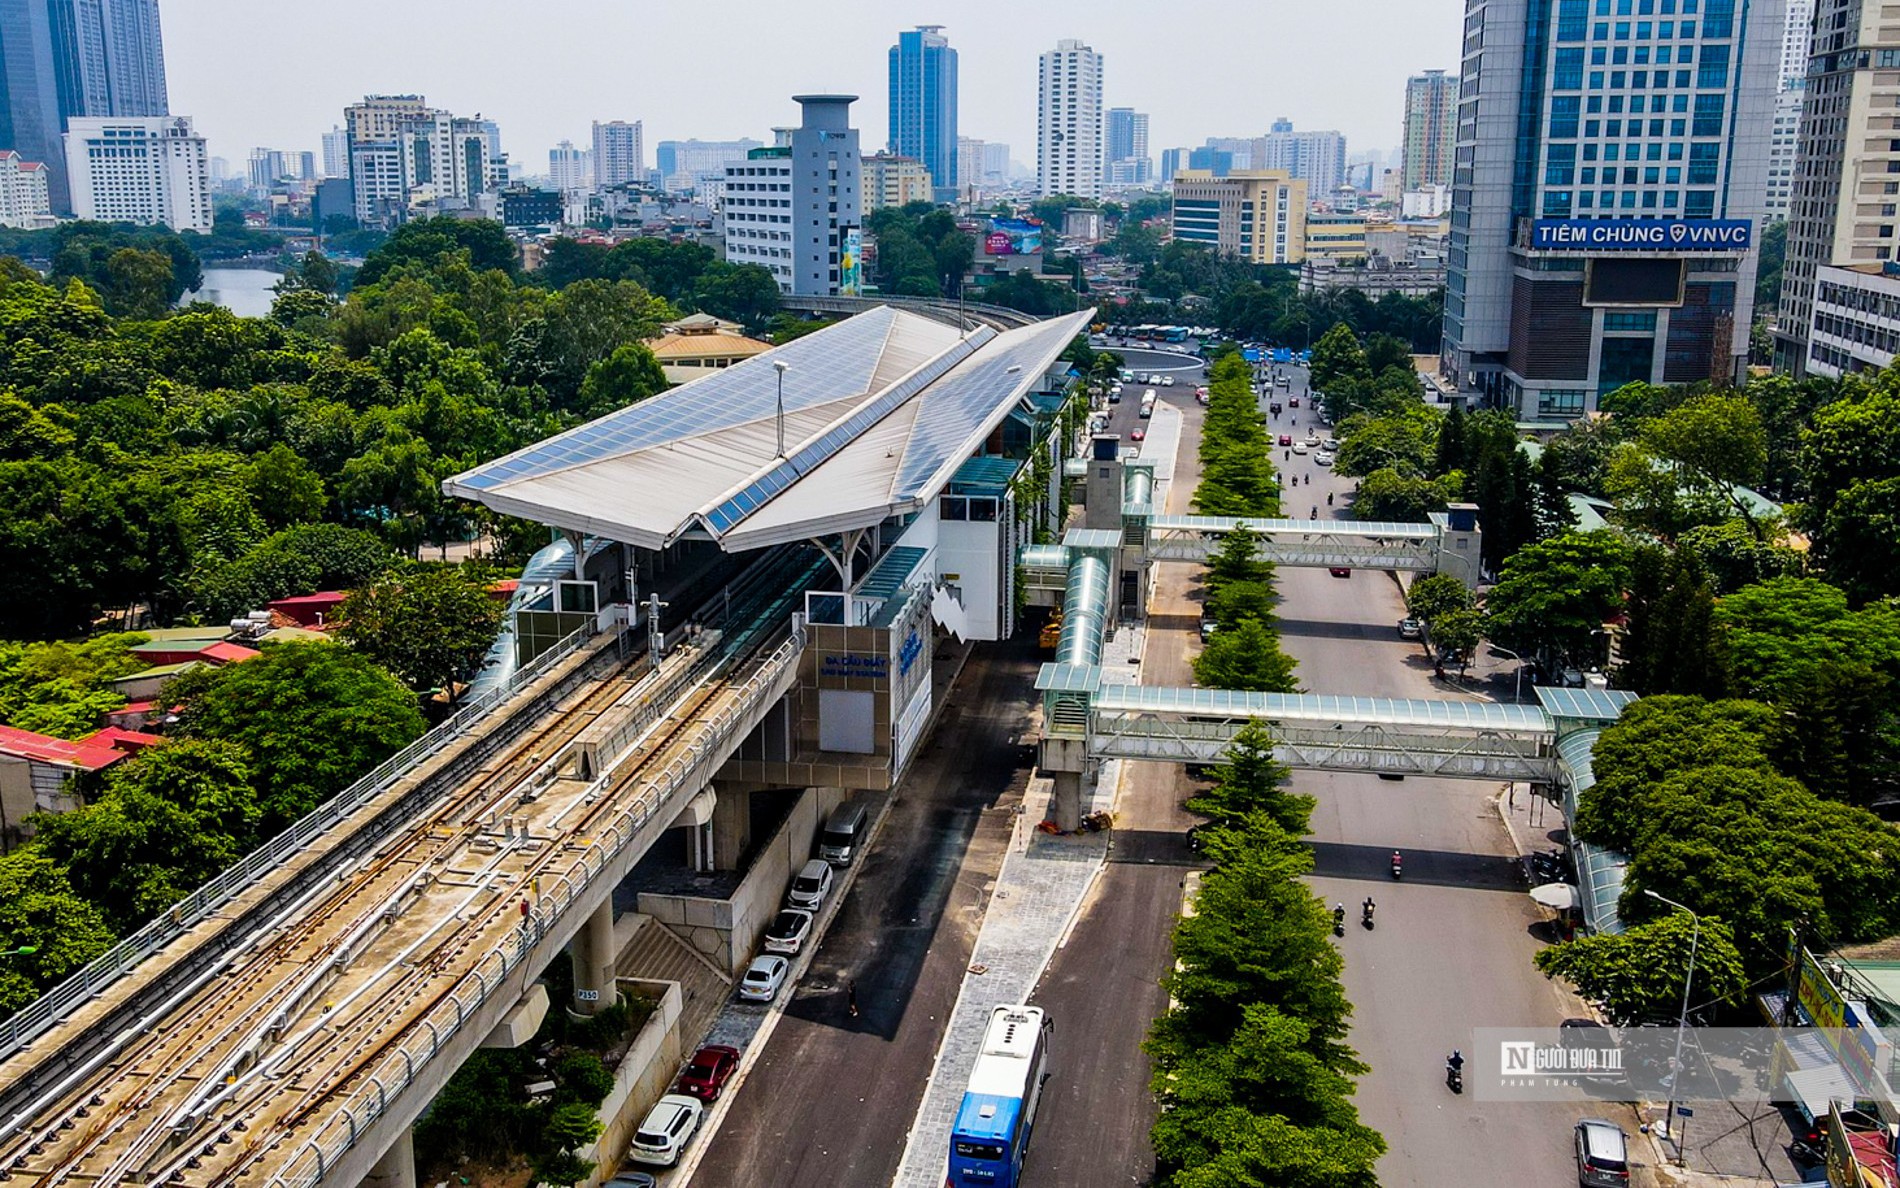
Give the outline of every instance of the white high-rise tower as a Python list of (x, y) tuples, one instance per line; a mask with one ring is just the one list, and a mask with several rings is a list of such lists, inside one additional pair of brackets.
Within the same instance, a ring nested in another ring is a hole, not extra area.
[(1040, 55), (1038, 130), (1038, 183), (1042, 195), (1065, 194), (1100, 199), (1103, 190), (1104, 140), (1102, 96), (1103, 58), (1080, 40), (1063, 39), (1054, 50)]

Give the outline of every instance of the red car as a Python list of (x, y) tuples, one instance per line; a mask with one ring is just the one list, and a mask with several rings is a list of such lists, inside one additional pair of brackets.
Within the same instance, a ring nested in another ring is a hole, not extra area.
[(1352, 570), (1348, 567), (1329, 567), (1329, 574), (1334, 577), (1350, 578), (1352, 574)]
[(1292, 436), (1289, 434), (1280, 434), (1278, 440), (1280, 446), (1285, 447), (1292, 445)]
[(674, 1087), (674, 1092), (688, 1095), (710, 1103), (717, 1099), (724, 1085), (738, 1066), (741, 1054), (737, 1048), (721, 1045), (708, 1045), (700, 1048), (680, 1074)]
[(1289, 396), (1287, 403), (1289, 408), (1300, 408), (1300, 399), (1295, 396)]
[(1145, 441), (1145, 429), (1137, 428), (1131, 431), (1130, 436), (1131, 441), (1136, 442), (1141, 442)]

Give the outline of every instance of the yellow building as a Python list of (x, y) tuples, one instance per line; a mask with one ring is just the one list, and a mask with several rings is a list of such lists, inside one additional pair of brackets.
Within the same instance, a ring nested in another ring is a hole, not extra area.
[(866, 211), (890, 207), (900, 207), (914, 201), (933, 201), (933, 180), (927, 168), (919, 161), (913, 158), (885, 153), (879, 153), (862, 157), (862, 194)]
[(1204, 244), (1222, 255), (1236, 256), (1258, 264), (1299, 264), (1307, 250), (1307, 183), (1278, 170), (1236, 171), (1221, 179), (1204, 170), (1184, 170), (1176, 173), (1173, 184), (1173, 235), (1177, 241)]
[(659, 362), (668, 383), (681, 384), (710, 374), (712, 370), (728, 367), (771, 349), (770, 344), (744, 336), (739, 325), (703, 313), (690, 315), (663, 327), (664, 336), (646, 343)]
[(1368, 255), (1366, 234), (1367, 224), (1365, 214), (1315, 211), (1308, 214), (1305, 223), (1304, 253), (1306, 258), (1318, 262), (1342, 263), (1349, 260), (1363, 261)]

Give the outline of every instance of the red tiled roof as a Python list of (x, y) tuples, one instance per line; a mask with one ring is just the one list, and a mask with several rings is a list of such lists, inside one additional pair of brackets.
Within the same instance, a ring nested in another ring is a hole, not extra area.
[(116, 749), (112, 746), (95, 744), (91, 739), (74, 742), (49, 737), (11, 727), (0, 726), (0, 754), (41, 762), (81, 768), (88, 771), (101, 770), (131, 753)]
[(112, 726), (108, 726), (80, 740), (79, 745), (86, 746), (97, 744), (109, 746), (128, 751), (136, 751), (161, 744), (167, 740), (159, 735)]
[(286, 609), (294, 607), (321, 607), (341, 603), (348, 595), (348, 591), (321, 591), (310, 594), (273, 600), (266, 604), (268, 609)]

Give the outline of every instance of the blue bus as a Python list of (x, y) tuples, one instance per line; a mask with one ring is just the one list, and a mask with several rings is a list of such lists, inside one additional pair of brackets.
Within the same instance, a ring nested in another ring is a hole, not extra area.
[(1051, 1023), (1042, 1009), (1023, 1005), (1001, 1005), (992, 1010), (982, 1046), (952, 1129), (948, 1166), (948, 1184), (956, 1188), (977, 1184), (992, 1188), (1015, 1188), (1019, 1183), (1023, 1157), (1030, 1138), (1044, 1082), (1050, 1074), (1047, 1067)]
[(1185, 327), (1175, 326), (1166, 328), (1162, 334), (1162, 338), (1169, 343), (1181, 343), (1186, 341), (1189, 335), (1189, 330)]

